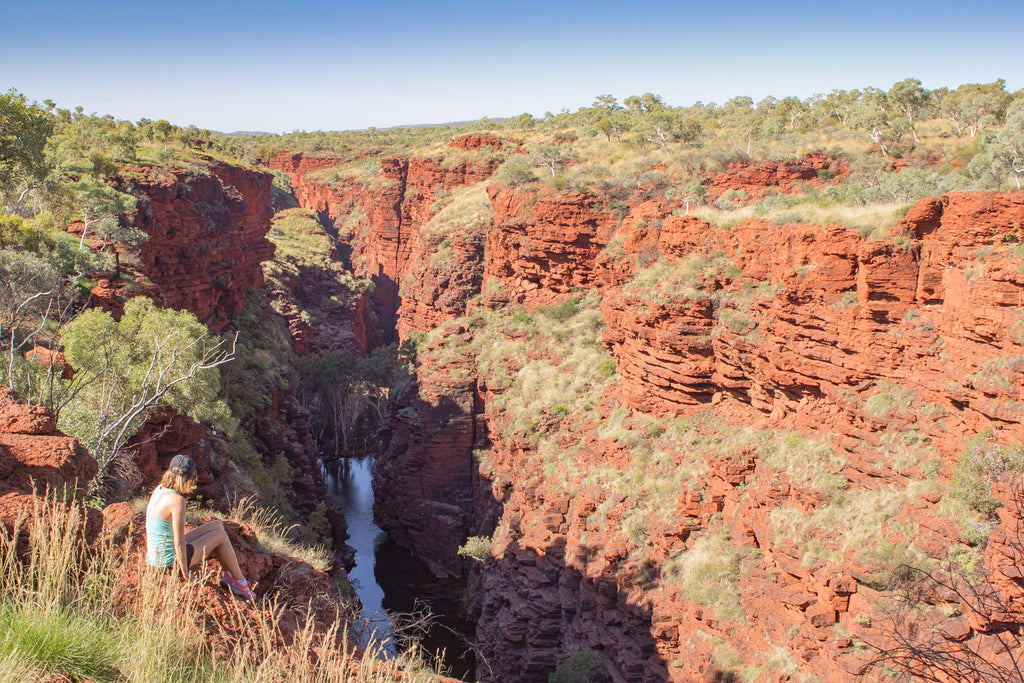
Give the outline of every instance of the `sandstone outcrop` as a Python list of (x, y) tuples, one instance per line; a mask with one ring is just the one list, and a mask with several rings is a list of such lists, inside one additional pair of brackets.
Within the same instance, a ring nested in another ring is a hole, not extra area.
[(0, 387), (0, 525), (8, 537), (17, 534), (19, 552), (24, 552), (28, 546), (27, 537), (35, 516), (40, 510), (40, 496), (51, 496), (62, 501), (66, 495), (72, 506), (82, 514), (84, 536), (94, 540), (103, 522), (99, 511), (81, 504), (86, 488), (98, 471), (97, 463), (83, 446), (57, 429), (53, 414), (44, 408), (20, 403), (16, 394), (5, 387)]
[(798, 161), (747, 163), (730, 163), (724, 171), (717, 173), (711, 172), (704, 181), (709, 201), (713, 202), (728, 191), (747, 194), (745, 199), (735, 198), (741, 202), (762, 200), (771, 191), (792, 195), (800, 191), (799, 183), (822, 184), (840, 180), (849, 174), (848, 164), (819, 152), (809, 155)]
[(488, 253), (484, 276), (501, 283), (501, 287), (486, 294), (491, 305), (512, 302), (532, 308), (551, 303), (575, 288), (595, 286), (600, 282), (600, 270), (596, 261), (604, 248), (610, 242), (618, 219), (603, 208), (598, 197), (579, 194), (572, 195), (542, 190), (535, 195), (496, 185), (489, 187), (494, 211), (494, 226), (488, 235), (487, 245)]
[(489, 147), (500, 150), (503, 146), (502, 141), (494, 135), (488, 134), (467, 134), (449, 142), (449, 146), (456, 149), (473, 150), (478, 150), (485, 147)]
[(149, 237), (139, 245), (139, 270), (155, 285), (154, 298), (160, 305), (191, 311), (215, 333), (220, 333), (242, 308), (248, 291), (263, 283), (262, 262), (273, 256), (273, 246), (266, 238), (271, 215), (270, 200), (271, 174), (215, 162), (208, 172), (135, 168), (135, 177), (126, 182), (127, 188), (138, 200), (134, 225)]
[[(301, 612), (310, 603), (314, 608), (314, 616), (326, 623), (333, 619), (333, 612), (339, 605), (327, 574), (302, 561), (280, 552), (271, 552), (263, 549), (257, 535), (258, 528), (246, 522), (222, 521), (223, 525), (235, 551), (240, 567), (260, 598), (277, 598), (284, 606)], [(146, 545), (145, 530), (145, 513), (129, 503), (117, 503), (104, 508), (102, 514), (104, 521), (103, 532), (132, 555), (144, 554)], [(212, 599), (213, 608), (208, 616), (216, 621), (217, 612), (227, 607), (231, 599), (226, 592), (211, 586), (204, 586), (204, 596)], [(205, 517), (187, 521), (186, 530), (210, 522), (212, 518)], [(211, 567), (215, 572), (221, 568), (216, 560), (211, 558)], [(173, 580), (177, 577), (172, 573), (168, 576)], [(130, 584), (130, 575), (126, 579)]]

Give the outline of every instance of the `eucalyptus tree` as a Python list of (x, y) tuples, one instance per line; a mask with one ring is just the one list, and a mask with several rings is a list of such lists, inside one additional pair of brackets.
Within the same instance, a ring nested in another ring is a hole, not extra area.
[(662, 97), (649, 92), (639, 96), (634, 95), (626, 98), (624, 101), (625, 108), (632, 114), (642, 116), (655, 112), (663, 111), (666, 107)]
[(887, 93), (887, 100), (891, 107), (900, 112), (906, 117), (910, 129), (916, 142), (920, 142), (916, 126), (920, 119), (930, 114), (934, 108), (930, 91), (922, 87), (921, 83), (918, 79), (908, 78), (893, 85)]
[(798, 98), (793, 96), (787, 96), (777, 103), (774, 112), (775, 116), (785, 121), (785, 125), (791, 130), (797, 130), (798, 124), (805, 116), (809, 110), (809, 106)]
[(116, 190), (97, 178), (87, 176), (73, 184), (73, 205), (81, 218), (83, 226), (79, 249), (85, 248), (85, 241), (90, 232), (103, 240), (116, 239), (121, 229), (121, 214), (135, 207), (136, 201), (134, 197)]
[(1024, 173), (1024, 98), (1016, 98), (1007, 108), (1005, 114), (1005, 122), (996, 137), (996, 143), (998, 147), (998, 153), (1005, 161), (1006, 165), (1016, 184), (1017, 190), (1021, 189), (1021, 178)]
[(564, 144), (541, 144), (534, 147), (533, 151), (529, 156), (530, 164), (535, 167), (544, 167), (550, 169), (551, 177), (555, 177), (557, 168), (569, 164), (577, 160), (578, 156), (571, 146)]
[(50, 108), (29, 102), (23, 94), (11, 90), (0, 95), (0, 198), (6, 205), (9, 201), (15, 210), (19, 207), (27, 194), (44, 180), (51, 170), (45, 152), (47, 143), (54, 130), (55, 120)]
[(760, 124), (762, 120), (762, 113), (754, 108), (752, 98), (745, 96), (738, 96), (726, 101), (720, 112), (723, 125), (737, 130), (739, 134), (746, 138), (746, 147), (745, 151), (749, 156), (753, 139), (757, 133)]
[(848, 91), (835, 89), (826, 95), (815, 96), (811, 104), (811, 110), (818, 112), (818, 119), (828, 120), (835, 124), (848, 125), (851, 112), (861, 97), (861, 91), (856, 89)]
[(86, 310), (67, 325), (60, 335), (67, 361), (76, 372), (54, 408), (60, 428), (83, 443), (98, 460), (101, 478), (110, 473), (110, 467), (142, 424), (158, 410), (167, 407), (226, 430), (233, 430), (234, 424), (227, 406), (219, 399), (220, 381), (218, 368), (234, 359), (235, 345), (233, 341), (212, 337), (205, 326), (189, 312), (158, 308), (146, 297), (134, 297), (128, 301), (120, 320), (114, 320), (110, 313), (97, 309)]
[(1005, 81), (1000, 79), (988, 84), (963, 84), (942, 98), (940, 102), (942, 114), (950, 120), (959, 138), (966, 131), (971, 137), (975, 137), (986, 121), (993, 125), (1003, 118), (1013, 97), (1005, 90)]
[(849, 125), (855, 129), (863, 131), (884, 156), (890, 156), (892, 145), (900, 139), (902, 132), (902, 121), (892, 117), (893, 107), (886, 92), (876, 88), (869, 88), (864, 89), (856, 104), (852, 108), (849, 117)]
[(611, 95), (599, 95), (594, 102), (589, 110), (593, 118), (592, 124), (593, 128), (605, 136), (610, 141), (613, 136), (617, 141), (621, 141), (622, 134), (628, 130), (628, 117), (623, 106), (620, 105), (615, 97)]

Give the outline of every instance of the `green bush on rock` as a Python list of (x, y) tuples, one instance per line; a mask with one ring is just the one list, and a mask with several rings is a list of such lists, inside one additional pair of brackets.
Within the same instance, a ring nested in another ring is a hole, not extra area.
[(553, 674), (548, 679), (549, 683), (603, 683), (610, 680), (610, 675), (602, 658), (596, 653), (592, 651), (581, 651), (572, 654), (560, 663)]

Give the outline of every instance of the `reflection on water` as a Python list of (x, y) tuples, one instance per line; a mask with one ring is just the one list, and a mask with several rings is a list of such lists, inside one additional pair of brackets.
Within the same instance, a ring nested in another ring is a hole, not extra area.
[(330, 491), (339, 498), (348, 523), (349, 543), (355, 550), (355, 567), (348, 575), (360, 599), (368, 626), (359, 632), (360, 643), (365, 646), (371, 639), (382, 647), (382, 657), (395, 656), (394, 624), (388, 613), (407, 614), (418, 611), (425, 605), (434, 616), (433, 624), (422, 636), (421, 643), (429, 660), (440, 657), (448, 674), (462, 680), (474, 680), (475, 660), (468, 644), (475, 626), (464, 619), (465, 581), (460, 579), (437, 579), (425, 564), (389, 539), (373, 520), (372, 457), (343, 459), (324, 469)]
[(332, 463), (325, 471), (328, 487), (341, 501), (344, 514), (348, 524), (349, 543), (355, 550), (355, 566), (349, 573), (349, 579), (360, 598), (365, 624), (355, 625), (360, 645), (365, 647), (372, 641), (382, 648), (382, 656), (393, 656), (395, 651), (392, 639), (393, 624), (383, 607), (384, 592), (375, 578), (376, 547), (386, 535), (373, 521), (372, 458), (351, 458)]
[(426, 604), (433, 616), (433, 624), (422, 635), (420, 644), (429, 657), (442, 659), (448, 675), (464, 680), (475, 680), (476, 662), (470, 643), (476, 626), (465, 618), (466, 580), (455, 578), (439, 579), (432, 573), (427, 565), (387, 538), (378, 545), (376, 576), (378, 582), (384, 589), (384, 608), (395, 613), (410, 615)]

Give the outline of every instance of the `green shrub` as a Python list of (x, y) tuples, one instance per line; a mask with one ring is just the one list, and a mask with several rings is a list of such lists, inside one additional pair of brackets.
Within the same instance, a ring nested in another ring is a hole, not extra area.
[(506, 185), (515, 186), (526, 184), (537, 180), (537, 176), (533, 171), (528, 161), (520, 157), (513, 157), (504, 163), (498, 170), (495, 176), (497, 180)]
[(576, 296), (568, 299), (562, 303), (538, 309), (538, 313), (557, 321), (563, 322), (573, 317), (579, 312), (580, 308), (581, 296)]
[(601, 683), (611, 680), (606, 664), (598, 653), (591, 651), (580, 651), (572, 654), (560, 663), (554, 672), (549, 676), (548, 683)]
[(739, 574), (740, 557), (724, 529), (707, 532), (694, 540), (685, 551), (664, 565), (663, 574), (666, 581), (678, 581), (684, 597), (696, 604), (713, 607), (718, 617), (723, 619), (743, 614), (735, 581)]
[(524, 309), (519, 309), (512, 317), (510, 322), (517, 324), (529, 324), (533, 322), (533, 318), (529, 312)]
[(993, 440), (991, 431), (986, 431), (971, 440), (955, 464), (950, 482), (950, 490), (953, 496), (971, 508), (988, 516), (994, 516), (995, 510), (1003, 504), (991, 491), (993, 484), (1010, 480), (1018, 475), (1024, 468), (1024, 445), (1016, 444), (1011, 446), (998, 444)]
[(598, 368), (598, 376), (604, 378), (609, 377), (615, 373), (617, 369), (617, 362), (613, 359), (607, 359), (602, 361)]
[(738, 190), (730, 189), (725, 192), (717, 199), (715, 200), (714, 205), (720, 209), (727, 210), (734, 208), (738, 206), (748, 199), (748, 193), (744, 190)]
[(473, 536), (468, 538), (464, 544), (459, 547), (457, 553), (461, 556), (473, 559), (480, 562), (485, 562), (491, 555), (491, 538), (484, 536)]
[(733, 309), (723, 309), (720, 313), (721, 320), (731, 331), (739, 333), (745, 331), (750, 325), (750, 319), (748, 315), (741, 311)]

